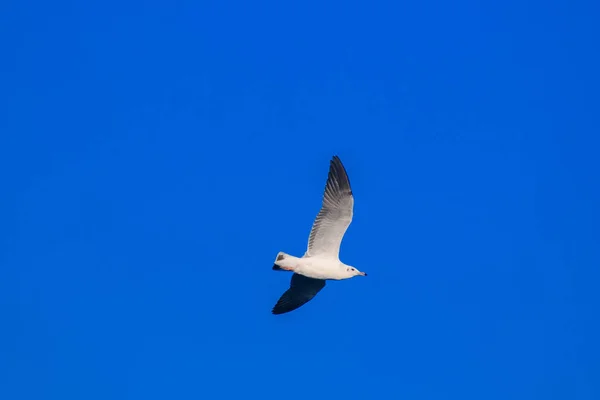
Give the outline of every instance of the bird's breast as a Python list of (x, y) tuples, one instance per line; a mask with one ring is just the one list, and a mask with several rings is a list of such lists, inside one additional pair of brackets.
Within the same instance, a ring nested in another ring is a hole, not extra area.
[(339, 262), (334, 262), (330, 260), (306, 258), (308, 259), (302, 259), (296, 271), (297, 272), (309, 277), (317, 279), (340, 279), (342, 270)]

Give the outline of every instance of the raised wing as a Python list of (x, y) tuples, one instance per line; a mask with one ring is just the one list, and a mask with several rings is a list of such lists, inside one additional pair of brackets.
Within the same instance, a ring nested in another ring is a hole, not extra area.
[(272, 313), (276, 315), (286, 313), (295, 310), (309, 301), (325, 286), (326, 282), (325, 280), (310, 278), (300, 274), (294, 273), (291, 279), (290, 287), (280, 298), (272, 310)]
[(339, 259), (339, 251), (342, 239), (352, 219), (354, 201), (350, 184), (346, 171), (338, 156), (334, 156), (330, 162), (330, 168), (322, 202), (322, 207), (313, 224), (308, 243), (307, 256), (318, 256)]

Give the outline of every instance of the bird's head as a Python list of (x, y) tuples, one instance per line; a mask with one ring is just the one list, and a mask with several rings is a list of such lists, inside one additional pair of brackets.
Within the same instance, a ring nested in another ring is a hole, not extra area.
[(359, 271), (357, 268), (350, 266), (346, 266), (346, 273), (351, 277), (360, 275), (361, 276), (366, 276), (368, 275), (364, 272)]

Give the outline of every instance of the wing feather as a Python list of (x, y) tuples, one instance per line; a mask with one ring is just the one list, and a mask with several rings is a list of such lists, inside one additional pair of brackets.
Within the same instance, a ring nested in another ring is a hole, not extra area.
[(325, 287), (326, 281), (324, 280), (311, 278), (295, 273), (291, 277), (290, 287), (280, 298), (272, 310), (272, 313), (277, 315), (292, 311), (302, 306), (315, 297), (318, 292)]
[(322, 206), (313, 224), (309, 238), (307, 252), (307, 256), (319, 256), (333, 258), (339, 258), (339, 251), (342, 239), (346, 231), (352, 220), (354, 200), (348, 176), (345, 169), (338, 156), (334, 156), (330, 162), (330, 167), (327, 181), (322, 201)]

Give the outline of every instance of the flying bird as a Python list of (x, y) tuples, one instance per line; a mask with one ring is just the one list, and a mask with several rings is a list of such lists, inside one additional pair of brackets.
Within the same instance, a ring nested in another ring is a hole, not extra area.
[(330, 162), (330, 167), (320, 210), (314, 222), (309, 236), (307, 249), (303, 257), (295, 257), (280, 251), (277, 255), (272, 269), (278, 271), (289, 271), (293, 272), (289, 289), (281, 296), (271, 312), (277, 315), (292, 311), (305, 304), (317, 295), (325, 286), (327, 280), (340, 280), (347, 279), (357, 276), (366, 276), (367, 274), (350, 265), (345, 264), (339, 260), (339, 253), (341, 242), (346, 231), (352, 220), (354, 200), (348, 176), (339, 156), (333, 156)]

